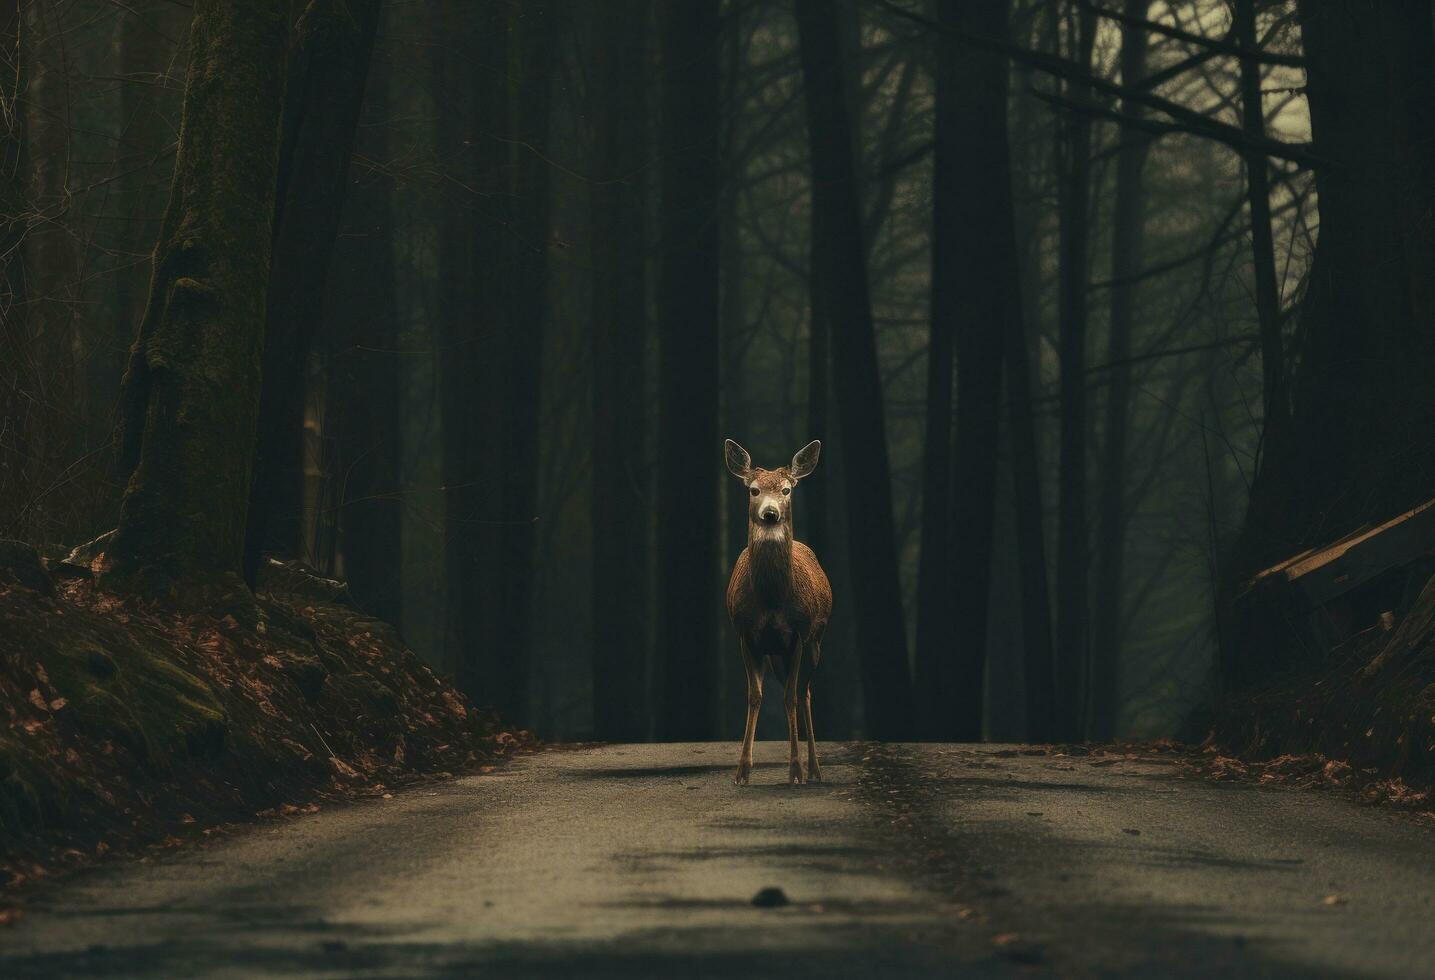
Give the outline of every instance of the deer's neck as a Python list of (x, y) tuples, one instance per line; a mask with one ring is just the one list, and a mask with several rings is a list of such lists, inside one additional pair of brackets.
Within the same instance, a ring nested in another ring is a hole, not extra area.
[(766, 602), (775, 604), (785, 599), (791, 591), (793, 575), (792, 566), (792, 546), (793, 540), (789, 524), (774, 530), (750, 523), (748, 543), (750, 573), (756, 593)]

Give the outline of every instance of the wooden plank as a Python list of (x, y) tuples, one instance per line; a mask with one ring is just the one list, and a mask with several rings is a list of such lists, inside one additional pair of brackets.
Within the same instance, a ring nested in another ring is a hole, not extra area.
[(1279, 579), (1290, 584), (1307, 608), (1316, 608), (1370, 580), (1385, 570), (1408, 564), (1435, 549), (1435, 498), (1379, 525), (1360, 528), (1322, 549), (1303, 552), (1264, 571), (1252, 580), (1253, 585), (1269, 579)]

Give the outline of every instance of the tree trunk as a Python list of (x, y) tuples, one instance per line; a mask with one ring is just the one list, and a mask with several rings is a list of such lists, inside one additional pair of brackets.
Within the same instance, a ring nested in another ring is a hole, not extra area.
[(345, 197), (355, 129), (365, 89), (381, 0), (310, 0), (298, 24), (298, 47), (291, 64), (285, 100), (274, 231), (273, 263), (268, 294), (258, 441), (245, 544), (245, 575), (252, 585), (265, 549), (293, 556), (303, 554), (301, 488), (305, 372), (316, 326), (321, 320), (324, 286)]
[[(74, 210), (73, 155), (77, 147), (70, 124), (73, 109), (68, 47), (70, 31), (76, 30), (79, 12), (58, 4), (19, 3), (26, 83), (19, 107), (24, 116), (29, 214), (21, 251), (26, 269), (26, 319), (32, 363), (30, 460), (41, 489), (61, 482), (68, 467), (84, 455), (89, 401), (85, 365), (94, 338), (84, 331), (84, 322), (78, 314), (83, 280), (80, 217)], [(31, 498), (30, 521), (35, 533), (52, 537), (62, 530), (67, 516), (58, 512), (65, 502), (56, 494), (43, 494)]]
[(432, 99), (443, 108), (437, 119), (436, 150), (445, 167), (445, 188), (453, 196), (443, 201), (438, 238), (439, 291), (437, 316), (444, 508), (445, 659), (460, 688), (478, 703), (493, 704), (497, 701), (486, 670), (496, 593), (496, 522), (502, 518), (497, 472), (501, 377), (495, 340), (502, 328), (501, 278), (497, 273), (501, 219), (500, 145), (496, 138), (505, 101), (508, 32), (497, 3), (433, 6), (431, 35), (448, 40), (435, 51)]
[(126, 381), (143, 421), (137, 463), (124, 496), (116, 534), (109, 546), (103, 580), (107, 586), (197, 597), (209, 589), (229, 590), (239, 583), (260, 382), (259, 372), (274, 211), (285, 32), (282, 8), (259, 0), (201, 0), (195, 8), (184, 110), (171, 200), (157, 248), (151, 298), (132, 353)]
[[(1112, 240), (1110, 316), (1107, 361), (1111, 364), (1101, 465), (1102, 484), (1098, 520), (1099, 543), (1092, 601), (1092, 636), (1088, 737), (1105, 741), (1115, 736), (1118, 716), (1121, 674), (1120, 621), (1126, 522), (1127, 441), (1132, 377), (1131, 358), (1137, 276), (1143, 259), (1144, 197), (1143, 170), (1150, 140), (1134, 125), (1121, 130), (1118, 153)], [(1147, 33), (1141, 26), (1124, 26), (1120, 59), (1122, 84), (1133, 85), (1145, 76)], [(1149, 10), (1149, 0), (1125, 0), (1126, 16), (1144, 20)], [(1140, 119), (1141, 107), (1134, 103), (1122, 105), (1123, 114), (1134, 120)]]
[(660, 324), (657, 501), (660, 621), (657, 637), (663, 676), (658, 731), (665, 740), (702, 739), (713, 733), (711, 679), (715, 674), (716, 613), (722, 592), (717, 573), (718, 492), (721, 464), (718, 428), (719, 300), (719, 241), (716, 207), (720, 189), (719, 145), (719, 4), (714, 0), (691, 0), (662, 9), (662, 52), (665, 76), (662, 87), (661, 258), (657, 303)]
[[(921, 737), (940, 741), (960, 710), (956, 688), (958, 622), (951, 607), (953, 580), (964, 556), (954, 556), (952, 548), (952, 402), (954, 339), (960, 314), (956, 292), (962, 274), (958, 264), (963, 251), (953, 239), (964, 232), (955, 224), (961, 211), (963, 138), (962, 125), (972, 121), (962, 117), (963, 84), (973, 80), (962, 76), (962, 61), (976, 53), (959, 49), (956, 41), (948, 33), (937, 36), (934, 134), (932, 260), (922, 472), (922, 499), (914, 664)], [(937, 8), (942, 26), (954, 28), (959, 15), (946, 1)], [(976, 740), (980, 740), (980, 687)], [(965, 638), (968, 623), (959, 627)]]
[[(1288, 504), (1284, 498), (1293, 491), (1285, 468), (1293, 463), (1290, 457), (1290, 404), (1287, 390), (1271, 222), (1267, 162), (1264, 154), (1248, 153), (1244, 156), (1251, 227), (1254, 290), (1261, 346), (1263, 374), (1263, 419), (1256, 482), (1248, 505), (1247, 536), (1256, 529), (1279, 521)], [(1260, 63), (1253, 57), (1241, 58), (1242, 125), (1245, 132), (1259, 139), (1265, 134)], [(1236, 0), (1233, 10), (1233, 26), (1238, 43), (1246, 50), (1257, 51), (1258, 40), (1254, 0)]]
[(1008, 218), (1001, 226), (1006, 238), (1007, 269), (1001, 280), (1007, 299), (1004, 350), (1010, 448), (1012, 456), (1013, 502), (1022, 609), (1023, 662), (1026, 697), (1027, 740), (1034, 742), (1050, 741), (1054, 734), (1056, 700), (1050, 599), (1039, 460), (1031, 390), (1031, 380), (1011, 195), (1005, 200)]
[(548, 311), (549, 169), (548, 163), (551, 67), (559, 23), (553, 7), (543, 3), (509, 7), (510, 57), (508, 62), (507, 123), (503, 145), (508, 206), (503, 268), (510, 270), (498, 355), (502, 373), (500, 432), (502, 519), (497, 528), (497, 609), (494, 618), (489, 671), (496, 693), (493, 701), (507, 719), (518, 725), (529, 725), (529, 675), (531, 671), (537, 506), (541, 359)]
[[(825, 281), (814, 271), (825, 266), (827, 260), (819, 254), (827, 240), (824, 211), (812, 206), (809, 224), (809, 325), (807, 430), (802, 439), (822, 439), (829, 463), (838, 449), (836, 433), (831, 423), (831, 314)], [(860, 17), (855, 3), (845, 0), (836, 5), (837, 28), (842, 55), (841, 70), (842, 93), (848, 109), (855, 175), (861, 145), (861, 117), (863, 106), (861, 95), (862, 42)], [(808, 530), (802, 539), (821, 559), (826, 550), (832, 511), (830, 486), (836, 470), (829, 470), (824, 476), (803, 487), (802, 518)]]
[(19, 6), (8, 4), (0, 8), (0, 62), (9, 85), (0, 85), (0, 194), (0, 536), (18, 538), (26, 536), (26, 514), (30, 497), (31, 443), (27, 365), (33, 363), (29, 333), (23, 260), (21, 256), (26, 226), (23, 216), (26, 210), (25, 176), (27, 169), (23, 116), (17, 98), (26, 81), (21, 43), (21, 20)]
[(598, 21), (592, 101), (598, 178), (592, 189), (592, 221), (596, 238), (594, 254), (593, 465), (592, 520), (593, 536), (593, 680), (594, 738), (610, 741), (636, 741), (647, 737), (648, 542), (651, 519), (647, 509), (634, 503), (649, 498), (650, 471), (645, 451), (647, 302), (645, 165), (647, 158), (646, 94), (648, 49), (648, 0), (620, 0), (619, 4), (604, 3)]
[[(812, 547), (830, 578), (837, 595), (852, 594), (844, 588), (848, 572), (845, 543), (838, 535), (838, 514), (844, 512), (842, 491), (844, 449), (833, 411), (831, 339), (832, 325), (826, 281), (811, 271), (825, 266), (818, 253), (828, 238), (823, 229), (824, 213), (815, 207), (811, 209), (808, 269), (809, 327), (807, 428), (799, 441), (817, 438), (823, 442), (822, 472), (804, 484), (798, 515), (799, 527), (807, 528), (800, 539)], [(853, 619), (840, 611), (823, 639), (824, 663), (815, 676), (813, 697), (817, 705), (814, 725), (824, 738), (854, 737), (860, 729), (862, 714), (859, 707), (860, 665), (854, 661)], [(859, 170), (865, 102), (861, 83), (864, 60), (860, 11), (856, 0), (840, 0), (837, 9), (843, 95), (848, 106), (855, 171)], [(864, 243), (870, 245), (876, 222), (864, 224)], [(862, 180), (856, 179), (862, 204)]]
[[(990, 595), (1003, 339), (1009, 298), (992, 285), (1002, 281), (1008, 257), (993, 247), (989, 230), (1009, 227), (1013, 217), (1003, 203), (1010, 195), (1010, 166), (1007, 133), (1008, 64), (1003, 56), (988, 52), (958, 52), (954, 45), (950, 53), (955, 70), (948, 93), (952, 116), (947, 155), (958, 154), (952, 163), (951, 208), (940, 232), (952, 234), (951, 249), (943, 259), (944, 305), (950, 309), (956, 341), (957, 373), (957, 421), (952, 526), (952, 617), (960, 627), (948, 686), (952, 703), (939, 737), (949, 741), (977, 741), (982, 737), (988, 613)], [(946, 21), (965, 31), (1001, 38), (1007, 34), (1008, 5), (1002, 0), (945, 0), (943, 11)]]
[(825, 212), (826, 246), (816, 253), (823, 266), (811, 272), (824, 283), (830, 314), (832, 349), (842, 440), (848, 455), (846, 468), (848, 528), (854, 578), (860, 600), (851, 604), (857, 620), (868, 734), (879, 739), (900, 739), (913, 734), (913, 704), (897, 561), (890, 476), (875, 335), (869, 295), (857, 189), (855, 185), (848, 114), (841, 86), (841, 54), (835, 10), (820, 0), (797, 0), (796, 8), (808, 122), (814, 208)]
[[(1263, 395), (1264, 421), (1261, 441), (1267, 451), (1284, 440), (1289, 410), (1285, 388), (1284, 357), (1271, 221), (1267, 162), (1263, 154), (1252, 152), (1245, 155), (1252, 242), (1254, 279), (1263, 371)], [(1253, 56), (1241, 58), (1242, 123), (1244, 131), (1256, 141), (1263, 139), (1265, 135), (1260, 62)], [(1237, 43), (1245, 50), (1255, 53), (1258, 49), (1254, 0), (1234, 0), (1234, 25)], [(1282, 458), (1280, 449), (1275, 449), (1269, 457), (1279, 462)]]
[[(1429, 217), (1435, 202), (1435, 154), (1430, 116), (1435, 99), (1435, 49), (1430, 4), (1417, 0), (1388, 3), (1338, 4), (1307, 2), (1299, 4), (1313, 137), (1324, 163), (1316, 171), (1321, 233), (1300, 312), (1302, 343), (1297, 370), (1292, 378), (1290, 438), (1264, 447), (1265, 459), (1253, 482), (1245, 529), (1223, 577), (1227, 610), (1243, 579), (1268, 564), (1310, 544), (1330, 540), (1365, 522), (1385, 519), (1428, 497), (1435, 482), (1435, 404), (1428, 381), (1435, 372), (1435, 236)], [(1228, 620), (1223, 626), (1222, 672), (1229, 683), (1246, 684), (1278, 666), (1290, 645), (1286, 631)]]
[[(1041, 487), (1041, 460), (1037, 439), (1027, 327), (1023, 312), (1024, 278), (1036, 265), (1027, 252), (1039, 237), (1027, 226), (1019, 236), (1012, 192), (1006, 198), (1007, 217), (999, 228), (1005, 234), (1008, 258), (1001, 282), (1008, 295), (1004, 356), (1013, 487), (1014, 530), (1017, 543), (1021, 602), (1024, 669), (1026, 738), (1034, 743), (1051, 741), (1055, 730), (1056, 683), (1044, 503)], [(1049, 15), (1038, 20), (1032, 46), (1039, 51), (1053, 48), (1049, 35), (1055, 35), (1055, 18)], [(1022, 123), (1034, 100), (1021, 100), (1015, 129), (1019, 134), (1031, 132)]]
[(333, 357), (330, 388), (338, 447), (339, 548), (344, 576), (358, 607), (400, 629), (402, 625), (402, 502), (398, 495), (402, 460), (400, 369), (395, 353), (399, 344), (395, 271), (393, 185), (382, 169), (390, 155), (390, 71), (387, 59), (374, 60), (364, 104), (365, 125), (361, 126), (356, 153), (374, 163), (372, 170), (352, 166), (345, 210), (349, 234), (339, 240), (330, 294), (335, 299), (325, 317), (332, 335), (344, 338), (344, 348)]
[[(722, 434), (752, 444), (754, 412), (747, 386), (746, 355), (751, 346), (745, 304), (746, 283), (743, 275), (751, 270), (744, 255), (737, 194), (730, 192), (720, 206), (721, 337), (722, 359), (721, 369)], [(746, 671), (740, 657), (730, 656), (736, 635), (724, 630), (717, 654), (718, 715), (720, 726), (731, 724), (730, 719), (745, 719), (747, 702)], [(728, 572), (748, 543), (747, 500), (730, 484), (719, 490), (722, 542), (719, 554), (719, 572)], [(728, 69), (723, 80), (723, 98), (728, 99), (737, 81), (743, 77), (740, 56), (743, 46), (732, 34), (741, 31), (741, 25), (731, 22), (725, 52)], [(801, 540), (811, 542), (804, 538), (806, 506), (799, 513), (795, 530)], [(728, 159), (730, 135), (722, 157)]]
[[(1055, 737), (1072, 741), (1081, 737), (1081, 718), (1089, 652), (1087, 576), (1090, 572), (1086, 480), (1087, 413), (1086, 404), (1087, 285), (1089, 240), (1090, 124), (1087, 115), (1075, 112), (1065, 119), (1059, 177), (1060, 238), (1059, 299), (1060, 402), (1059, 521), (1057, 568), (1057, 693)], [(1095, 14), (1084, 5), (1077, 16), (1077, 61), (1084, 69), (1090, 65), (1095, 31)], [(1067, 83), (1068, 97), (1083, 104), (1090, 100), (1089, 89), (1078, 83)]]
[[(1001, 203), (1009, 194), (1010, 177), (1006, 139), (1007, 64), (1004, 57), (987, 52), (963, 50), (952, 33), (940, 35), (936, 86), (932, 289), (918, 622), (917, 671), (925, 736), (940, 741), (978, 741), (982, 737), (984, 684), (1005, 302), (1009, 299), (992, 284), (1001, 281), (1004, 257), (992, 247), (991, 234), (1010, 213)], [(939, 8), (940, 22), (952, 30), (998, 37), (1006, 35), (1007, 5), (1003, 0), (946, 0)], [(958, 355), (956, 473), (954, 486), (950, 437), (953, 338)]]
[[(822, 439), (829, 454), (836, 448), (829, 420), (830, 384), (830, 344), (831, 322), (822, 283), (815, 271), (823, 261), (817, 257), (825, 238), (819, 214), (814, 207), (811, 219), (811, 241), (809, 263), (809, 320), (807, 438)], [(803, 516), (806, 528), (802, 539), (821, 558), (825, 551), (830, 520), (829, 493), (825, 479), (818, 479), (804, 487)]]
[(117, 355), (91, 357), (88, 383), (102, 412), (91, 412), (92, 431), (109, 438), (115, 427), (125, 344), (132, 338), (143, 315), (152, 273), (152, 258), (173, 165), (172, 149), (176, 136), (174, 121), (180, 97), (162, 83), (174, 66), (185, 64), (184, 39), (190, 11), (167, 2), (132, 3), (119, 17), (117, 45), (122, 77), (120, 88), (120, 143), (117, 160), (122, 175), (115, 182), (115, 205), (127, 220), (116, 241), (123, 254), (114, 275), (114, 319), (109, 340)]
[(446, 650), (460, 686), (475, 700), (494, 706), (510, 721), (522, 725), (528, 717), (537, 454), (538, 389), (547, 300), (548, 193), (546, 159), (552, 21), (548, 9), (490, 2), (449, 9), (436, 25), (455, 41), (438, 59), (435, 95), (441, 105), (460, 93), (468, 98), (440, 119), (439, 150), (462, 197), (446, 206), (440, 246), (442, 364), (440, 374), (445, 495)]

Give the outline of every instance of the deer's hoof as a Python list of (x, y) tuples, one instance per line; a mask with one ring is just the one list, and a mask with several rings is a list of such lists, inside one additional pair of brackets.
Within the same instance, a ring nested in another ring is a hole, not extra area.
[(789, 783), (795, 785), (799, 785), (806, 782), (806, 778), (800, 763), (794, 762), (790, 764), (789, 773)]
[(750, 763), (744, 762), (740, 763), (734, 776), (734, 783), (737, 785), (745, 785), (749, 784), (751, 767)]
[(808, 781), (811, 782), (821, 782), (822, 778), (820, 768), (815, 765), (809, 766)]

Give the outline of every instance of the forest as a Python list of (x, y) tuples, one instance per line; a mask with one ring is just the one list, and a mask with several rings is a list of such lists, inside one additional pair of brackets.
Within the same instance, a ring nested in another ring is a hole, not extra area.
[[(735, 639), (721, 597), (748, 530), (743, 491), (723, 465), (724, 438), (743, 444), (758, 466), (776, 467), (819, 438), (822, 464), (793, 495), (797, 537), (817, 552), (833, 582), (835, 609), (816, 682), (817, 727), (824, 739), (1074, 742), (1152, 738), (1202, 739), (1216, 726), (1244, 745), (1246, 728), (1299, 703), (1319, 676), (1348, 677), (1413, 608), (1428, 614), (1402, 634), (1410, 653), (1389, 686), (1331, 695), (1321, 730), (1364, 725), (1360, 696), (1392, 708), (1405, 724), (1380, 751), (1429, 766), (1433, 722), (1409, 705), (1435, 701), (1429, 617), (1417, 573), (1433, 540), (1381, 564), (1379, 587), (1317, 615), (1342, 629), (1331, 644), (1251, 598), (1258, 572), (1382, 524), (1435, 497), (1435, 31), (1424, 0), (10, 0), (0, 6), (0, 537), (34, 551), (46, 568), (91, 555), (97, 588), (131, 602), (242, 611), (275, 561), (345, 584), (354, 604), (476, 704), (549, 741), (700, 741), (738, 736), (745, 694)], [(1304, 741), (1335, 752), (1341, 734)]]

